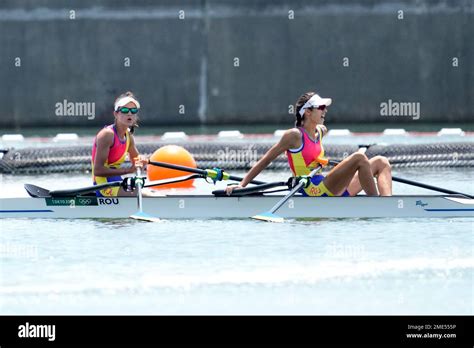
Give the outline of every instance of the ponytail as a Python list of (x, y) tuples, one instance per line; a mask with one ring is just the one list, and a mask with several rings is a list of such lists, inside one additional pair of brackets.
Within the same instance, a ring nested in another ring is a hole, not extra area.
[(299, 111), (294, 115), (296, 116), (295, 127), (297, 127), (297, 128), (302, 126), (302, 122), (303, 118), (299, 113)]
[(306, 92), (306, 93), (300, 96), (296, 102), (295, 107), (295, 115), (294, 115), (296, 119), (295, 122), (295, 127), (301, 127), (304, 119), (304, 114), (302, 117), (299, 113), (304, 104), (314, 95), (317, 93), (315, 92)]
[(135, 128), (138, 128), (139, 127), (138, 124), (133, 124), (135, 125), (132, 125), (129, 129), (130, 134), (134, 134)]

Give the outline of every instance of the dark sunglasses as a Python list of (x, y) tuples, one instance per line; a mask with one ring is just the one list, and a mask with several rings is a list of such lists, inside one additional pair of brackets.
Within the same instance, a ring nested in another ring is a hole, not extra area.
[(321, 105), (315, 108), (322, 111), (323, 111), (328, 107), (325, 105)]
[(126, 107), (122, 107), (117, 110), (118, 111), (124, 114), (128, 114), (130, 112), (133, 114), (137, 114), (139, 110), (138, 108), (130, 108)]

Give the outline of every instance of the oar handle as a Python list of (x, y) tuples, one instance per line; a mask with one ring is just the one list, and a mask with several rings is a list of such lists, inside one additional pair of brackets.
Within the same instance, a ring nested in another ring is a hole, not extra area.
[[(147, 163), (157, 166), (165, 168), (183, 171), (200, 174), (206, 177), (215, 178), (217, 174), (216, 170), (195, 168), (164, 162), (154, 161), (150, 161)], [(226, 180), (241, 181), (244, 179), (238, 176), (230, 175), (223, 171), (222, 180)], [(265, 184), (265, 182), (253, 180), (249, 183), (256, 184)]]

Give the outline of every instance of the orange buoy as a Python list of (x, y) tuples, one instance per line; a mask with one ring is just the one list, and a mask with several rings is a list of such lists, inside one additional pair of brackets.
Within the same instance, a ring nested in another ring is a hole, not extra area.
[[(150, 158), (150, 161), (164, 162), (195, 168), (197, 167), (196, 163), (192, 155), (187, 150), (180, 146), (172, 145), (166, 145), (156, 150)], [(192, 173), (156, 166), (149, 164), (147, 167), (147, 176), (149, 181), (159, 180), (191, 175)], [(151, 187), (151, 188), (156, 189), (183, 188), (192, 188), (193, 186), (194, 179), (186, 181)]]

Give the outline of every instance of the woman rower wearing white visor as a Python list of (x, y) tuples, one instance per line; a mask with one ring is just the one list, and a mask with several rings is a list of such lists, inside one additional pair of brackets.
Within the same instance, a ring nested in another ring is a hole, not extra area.
[[(228, 186), (226, 191), (229, 196), (235, 188), (245, 187), (251, 181), (277, 157), (285, 151), (290, 168), (294, 176), (302, 176), (309, 175), (312, 170), (318, 166), (318, 159), (324, 157), (324, 152), (322, 141), (327, 132), (324, 121), (333, 99), (327, 98), (322, 98), (314, 92), (307, 92), (298, 98), (295, 107), (295, 127), (287, 130), (278, 143), (273, 146), (248, 172), (239, 185)], [(390, 196), (392, 192), (392, 186), (391, 167), (389, 161), (384, 156), (378, 156), (368, 159), (366, 155), (360, 152), (355, 152), (343, 160), (325, 176), (318, 174), (313, 176), (309, 185), (300, 191), (304, 196), (355, 196), (363, 189), (368, 196)]]
[[(147, 160), (141, 157), (135, 145), (135, 141), (132, 134), (134, 129), (137, 125), (140, 103), (132, 92), (126, 92), (118, 97), (115, 101), (114, 106), (114, 123), (105, 127), (99, 131), (94, 141), (92, 152), (92, 172), (94, 185), (104, 184), (104, 183), (123, 180), (122, 175), (134, 173), (136, 170), (136, 166), (146, 166)], [(122, 187), (109, 187), (96, 192), (97, 196), (111, 197), (118, 196), (133, 196), (137, 193), (125, 191)], [(133, 166), (127, 168), (121, 167), (126, 159), (127, 153)]]

